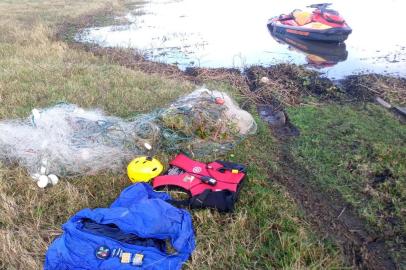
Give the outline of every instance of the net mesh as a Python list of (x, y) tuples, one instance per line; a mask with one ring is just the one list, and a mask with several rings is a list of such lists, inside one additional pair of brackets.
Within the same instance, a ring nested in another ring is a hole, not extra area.
[[(42, 170), (41, 174), (50, 173), (65, 177), (94, 174), (103, 170), (120, 171), (134, 157), (140, 155), (153, 154), (160, 150), (169, 153), (182, 151), (197, 157), (206, 157), (214, 154), (221, 156), (232, 150), (245, 136), (256, 133), (256, 125), (254, 119), (248, 112), (241, 110), (238, 106), (226, 93), (204, 89), (198, 89), (186, 96), (180, 98), (165, 108), (158, 109), (148, 114), (139, 115), (133, 118), (125, 120), (118, 117), (109, 116), (100, 110), (85, 110), (73, 104), (62, 103), (45, 109), (39, 110), (34, 109), (31, 115), (25, 119), (0, 121), (0, 159), (6, 162), (19, 164), (27, 168), (28, 172), (32, 174), (38, 173)], [(152, 152), (144, 146), (152, 145)]]

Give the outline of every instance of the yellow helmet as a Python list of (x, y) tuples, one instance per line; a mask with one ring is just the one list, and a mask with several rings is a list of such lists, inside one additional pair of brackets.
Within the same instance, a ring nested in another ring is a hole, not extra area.
[(127, 172), (129, 179), (133, 182), (147, 182), (160, 174), (163, 170), (163, 166), (160, 161), (154, 158), (145, 156), (140, 157), (136, 158), (130, 162), (127, 168)]

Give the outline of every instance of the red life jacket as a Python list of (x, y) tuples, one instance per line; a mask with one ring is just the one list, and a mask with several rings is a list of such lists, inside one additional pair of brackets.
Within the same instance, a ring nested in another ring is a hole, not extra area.
[(154, 178), (153, 183), (154, 189), (160, 189), (164, 187), (176, 187), (185, 190), (190, 196), (189, 200), (179, 201), (172, 201), (176, 206), (189, 206), (193, 208), (197, 208), (210, 207), (215, 208), (221, 211), (232, 211), (234, 204), (237, 199), (241, 184), (246, 174), (246, 168), (242, 165), (229, 162), (219, 161), (204, 163), (193, 160), (183, 154), (179, 154), (170, 162), (170, 166), (165, 175)]

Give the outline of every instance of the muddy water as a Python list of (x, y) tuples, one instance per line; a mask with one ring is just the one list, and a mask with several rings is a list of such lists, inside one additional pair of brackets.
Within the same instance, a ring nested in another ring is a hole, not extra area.
[(353, 73), (370, 72), (406, 76), (406, 33), (404, 29), (406, 17), (406, 0), (369, 1), (331, 0), (334, 9), (338, 10), (352, 28), (353, 32), (344, 45), (336, 46), (316, 43), (302, 44), (298, 41), (276, 39), (271, 36), (266, 26), (268, 19), (273, 16), (289, 12), (296, 8), (304, 8), (315, 1), (277, 0), (253, 0), (249, 1), (215, 0), (151, 0), (137, 6), (125, 16), (127, 23), (113, 26), (86, 29), (76, 36), (77, 41), (95, 43), (107, 47), (129, 47), (143, 53), (147, 59), (178, 65), (181, 69), (189, 66), (210, 67), (243, 67), (256, 64), (266, 65), (284, 62), (303, 64), (318, 69), (333, 78), (339, 78)]

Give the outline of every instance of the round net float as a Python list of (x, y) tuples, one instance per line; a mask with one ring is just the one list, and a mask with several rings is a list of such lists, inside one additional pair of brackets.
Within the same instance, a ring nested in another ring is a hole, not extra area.
[(220, 97), (216, 97), (215, 99), (215, 103), (221, 105), (222, 105), (226, 102), (225, 101), (224, 99)]
[(44, 175), (41, 175), (39, 178), (39, 180), (37, 182), (38, 187), (43, 188), (44, 188), (48, 185), (49, 181), (49, 180), (48, 176)]
[(50, 181), (50, 182), (53, 186), (57, 184), (59, 182), (59, 178), (55, 175), (54, 174), (50, 174), (49, 176), (48, 174), (48, 177)]

